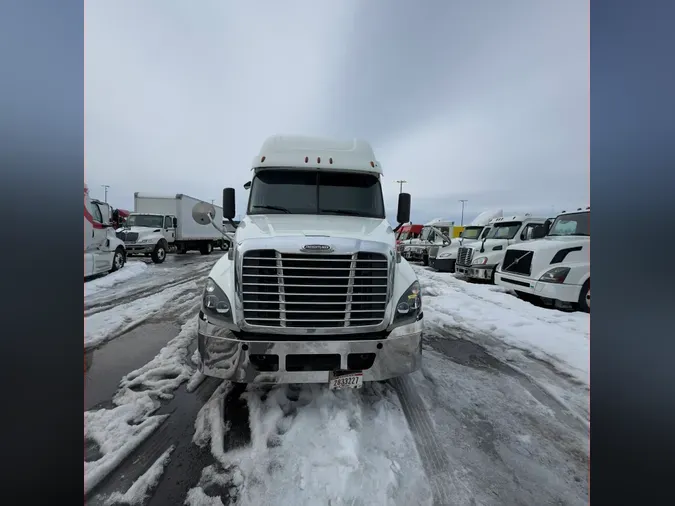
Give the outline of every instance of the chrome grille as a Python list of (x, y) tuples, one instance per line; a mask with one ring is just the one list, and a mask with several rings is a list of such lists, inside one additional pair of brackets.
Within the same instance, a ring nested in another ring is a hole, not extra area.
[(473, 255), (473, 248), (469, 247), (460, 247), (458, 250), (458, 254), (456, 264), (464, 266), (470, 266), (472, 261)]
[(117, 238), (125, 242), (135, 242), (138, 238), (139, 234), (136, 232), (129, 232), (121, 231), (116, 234)]
[(274, 327), (314, 328), (319, 327), (356, 327), (377, 325), (383, 322), (387, 300), (388, 263), (386, 257), (380, 253), (360, 252), (351, 255), (297, 254), (280, 253), (274, 250), (255, 250), (244, 253), (242, 263), (241, 291), (245, 322), (250, 325)]

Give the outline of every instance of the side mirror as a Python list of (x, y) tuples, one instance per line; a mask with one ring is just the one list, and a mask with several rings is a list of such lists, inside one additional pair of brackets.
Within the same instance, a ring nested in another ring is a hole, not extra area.
[(173, 227), (176, 228), (177, 228), (178, 222), (177, 218), (175, 217), (173, 217)]
[(533, 232), (532, 234), (532, 238), (535, 239), (539, 239), (543, 238), (547, 234), (547, 230), (545, 226), (543, 224), (542, 226), (536, 227)]
[(112, 213), (112, 220), (116, 222), (118, 222), (119, 218), (119, 212), (116, 208)]
[(243, 186), (245, 190), (249, 190), (251, 186), (251, 181), (246, 182)]
[(407, 193), (400, 193), (398, 197), (397, 220), (398, 224), (406, 223), (410, 221), (411, 200), (411, 195)]
[(234, 188), (225, 188), (223, 191), (223, 217), (228, 220), (232, 220), (235, 216), (236, 211), (235, 206), (235, 192)]
[(193, 207), (192, 212), (192, 216), (194, 221), (202, 225), (207, 225), (211, 224), (211, 220), (209, 216), (214, 219), (216, 215), (215, 207), (209, 203), (203, 202), (199, 202)]

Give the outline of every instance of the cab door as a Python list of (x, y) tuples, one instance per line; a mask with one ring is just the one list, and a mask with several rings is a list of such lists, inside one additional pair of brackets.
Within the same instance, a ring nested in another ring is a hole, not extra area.
[(91, 210), (93, 221), (91, 252), (93, 256), (94, 268), (94, 273), (108, 272), (112, 266), (112, 260), (114, 252), (109, 251), (108, 244), (107, 227), (103, 217), (103, 211), (97, 203), (91, 202)]
[(175, 238), (176, 232), (173, 223), (174, 216), (168, 215), (164, 217), (164, 225), (163, 234), (168, 243), (171, 244), (175, 242), (176, 236)]

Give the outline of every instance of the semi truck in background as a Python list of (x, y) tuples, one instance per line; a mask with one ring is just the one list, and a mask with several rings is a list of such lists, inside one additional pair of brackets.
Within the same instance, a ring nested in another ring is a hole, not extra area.
[(407, 260), (420, 261), (426, 266), (429, 262), (429, 249), (435, 246), (442, 246), (450, 244), (455, 222), (441, 218), (437, 218), (425, 224), (418, 238), (401, 243), (402, 254)]
[[(224, 237), (212, 227), (196, 223), (192, 218), (192, 207), (204, 201), (182, 194), (178, 194), (170, 196), (154, 195), (137, 192), (134, 195), (134, 211), (129, 214), (123, 227), (117, 229), (117, 237), (124, 241), (128, 255), (143, 255), (151, 257), (154, 263), (164, 263), (168, 252), (173, 251), (182, 254), (195, 249), (205, 255), (210, 254), (216, 246), (224, 249)], [(222, 219), (222, 208), (213, 206), (217, 221)]]
[(526, 300), (538, 298), (549, 304), (565, 304), (590, 313), (590, 206), (568, 212), (564, 211), (557, 216), (550, 227), (546, 226), (535, 238), (545, 235), (542, 239), (512, 245), (506, 248), (503, 261), (498, 267), (495, 276), (495, 283), (515, 291), (518, 296)]
[[(249, 190), (247, 212), (236, 228), (229, 253), (216, 262), (206, 281), (198, 324), (199, 369), (203, 374), (241, 383), (327, 383), (331, 389), (360, 388), (364, 381), (381, 381), (416, 371), (421, 366), (423, 320), (421, 288), (413, 269), (396, 251), (395, 231), (386, 219), (381, 183), (382, 169), (369, 144), (361, 140), (343, 141), (295, 136), (275, 136), (266, 140), (252, 164), (252, 180), (244, 186)], [(218, 226), (221, 222), (213, 206), (204, 202), (193, 207), (193, 217), (197, 223)], [(223, 215), (231, 224), (235, 216), (235, 189), (223, 189)], [(399, 194), (397, 224), (409, 222), (410, 194)]]
[(477, 216), (471, 223), (463, 228), (462, 232), (457, 240), (453, 239), (450, 244), (443, 246), (434, 246), (429, 249), (429, 266), (438, 271), (443, 272), (455, 272), (455, 265), (459, 248), (464, 245), (468, 245), (474, 242), (483, 240), (490, 231), (489, 221), (493, 219), (503, 216), (503, 209), (485, 211)]
[(126, 251), (124, 243), (115, 236), (114, 229), (111, 222), (112, 212), (109, 204), (96, 200), (90, 199), (88, 187), (85, 183), (84, 188), (84, 278), (96, 275), (115, 271), (122, 268), (126, 261)]

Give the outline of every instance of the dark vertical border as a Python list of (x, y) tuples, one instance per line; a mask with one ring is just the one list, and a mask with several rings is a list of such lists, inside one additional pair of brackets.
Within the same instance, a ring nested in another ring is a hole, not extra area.
[(675, 227), (675, 69), (673, 62), (675, 3), (669, 0), (591, 0), (591, 183), (593, 214), (593, 273), (595, 282), (591, 323), (591, 504), (661, 504), (667, 502), (675, 461), (674, 441), (675, 415), (675, 296), (670, 282), (675, 264), (672, 249)]
[(0, 336), (2, 359), (2, 454), (3, 494), (9, 502), (52, 503), (57, 499), (76, 504), (82, 498), (83, 486), (83, 346), (82, 229), (81, 206), (83, 175), (83, 2), (71, 0), (5, 0), (0, 7), (0, 162), (2, 183), (0, 187), (2, 217), (1, 282), (3, 326)]

